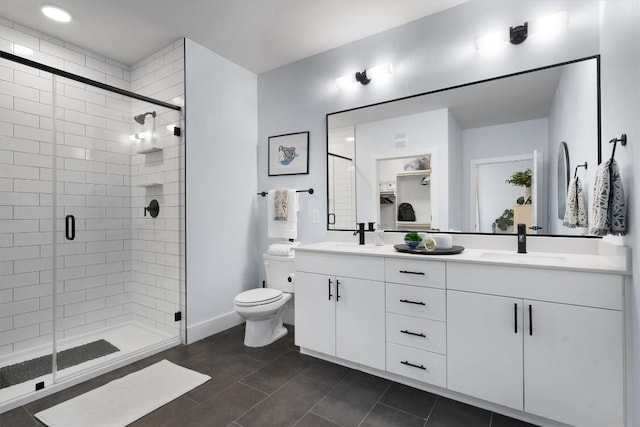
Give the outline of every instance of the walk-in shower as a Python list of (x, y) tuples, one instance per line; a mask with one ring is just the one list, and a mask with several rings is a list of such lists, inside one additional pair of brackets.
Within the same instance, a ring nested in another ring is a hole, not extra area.
[[(0, 412), (135, 359), (182, 342), (184, 310), (184, 167), (182, 138), (174, 135), (173, 127), (181, 127), (181, 107), (103, 83), (1, 51), (0, 59)], [(143, 130), (153, 142), (153, 151), (142, 147), (142, 142), (131, 137)], [(144, 215), (152, 199), (162, 206), (158, 216)], [(146, 116), (153, 116), (154, 127), (145, 126)]]

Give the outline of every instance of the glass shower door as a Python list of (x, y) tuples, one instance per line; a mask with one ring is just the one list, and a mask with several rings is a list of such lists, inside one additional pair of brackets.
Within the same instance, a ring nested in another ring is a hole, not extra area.
[(53, 196), (53, 162), (52, 103), (53, 75), (0, 59), (0, 404), (18, 398), (53, 382), (52, 369), (53, 305), (53, 219), (54, 215)]

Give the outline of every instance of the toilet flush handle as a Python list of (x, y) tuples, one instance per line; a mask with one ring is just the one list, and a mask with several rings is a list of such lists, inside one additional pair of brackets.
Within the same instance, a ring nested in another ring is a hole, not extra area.
[(295, 273), (293, 273), (288, 276), (287, 281), (290, 283), (294, 283)]

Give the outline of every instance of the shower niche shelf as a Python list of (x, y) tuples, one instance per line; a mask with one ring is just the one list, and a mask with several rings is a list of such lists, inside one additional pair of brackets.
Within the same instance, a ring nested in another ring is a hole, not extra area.
[(141, 147), (136, 150), (137, 153), (140, 154), (147, 154), (155, 152), (158, 152), (164, 150), (160, 147), (153, 146), (149, 146), (147, 147)]
[(158, 187), (163, 186), (163, 183), (153, 182), (149, 183), (138, 184), (137, 187), (145, 187), (143, 188)]

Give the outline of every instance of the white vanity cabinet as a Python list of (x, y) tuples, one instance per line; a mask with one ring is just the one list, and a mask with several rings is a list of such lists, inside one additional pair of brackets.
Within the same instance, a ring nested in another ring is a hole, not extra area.
[(380, 259), (360, 256), (348, 256), (299, 252), (296, 256), (296, 280), (295, 341), (298, 346), (379, 369), (385, 369), (385, 308), (384, 265)]
[(623, 318), (622, 314), (623, 280), (622, 275), (457, 263), (447, 263), (447, 368), (449, 389), (543, 417), (578, 426), (622, 426), (624, 422)]

